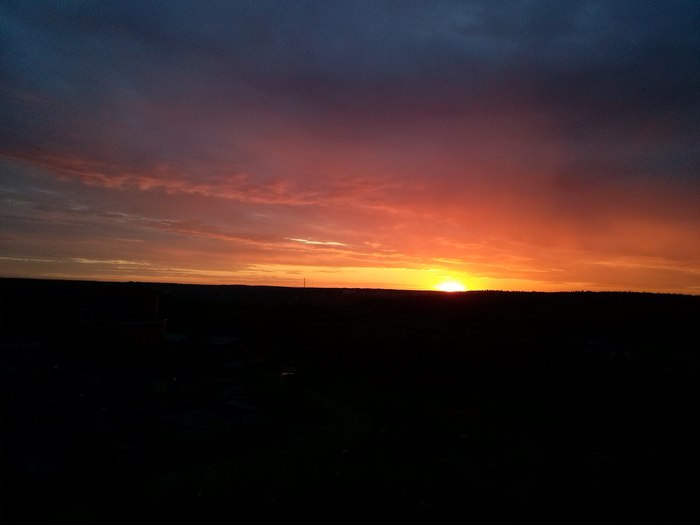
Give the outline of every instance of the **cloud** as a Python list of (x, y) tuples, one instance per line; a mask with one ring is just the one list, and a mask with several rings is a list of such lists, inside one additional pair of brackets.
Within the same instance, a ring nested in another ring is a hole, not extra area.
[(307, 245), (335, 246), (346, 246), (346, 244), (338, 242), (332, 241), (316, 241), (297, 238), (289, 238), (289, 240)]

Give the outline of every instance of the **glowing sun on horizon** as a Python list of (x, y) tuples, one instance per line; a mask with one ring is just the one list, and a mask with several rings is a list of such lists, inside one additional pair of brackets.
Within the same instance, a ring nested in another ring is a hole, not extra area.
[(466, 291), (466, 287), (462, 283), (455, 281), (444, 281), (436, 286), (437, 290), (445, 292), (461, 292)]

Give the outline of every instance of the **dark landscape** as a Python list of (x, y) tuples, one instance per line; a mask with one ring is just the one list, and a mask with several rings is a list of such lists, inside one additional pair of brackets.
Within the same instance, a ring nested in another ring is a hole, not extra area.
[(542, 513), (569, 523), (646, 522), (690, 522), (697, 518), (694, 484), (698, 470), (700, 374), (697, 338), (700, 296), (631, 293), (414, 292), (382, 290), (286, 288), (2, 279), (0, 283), (2, 375), (2, 510), (5, 523), (100, 523), (133, 519), (164, 522), (207, 514), (239, 517), (246, 513), (328, 512), (327, 517), (379, 510), (429, 516), (454, 511), (470, 522), (509, 522)]

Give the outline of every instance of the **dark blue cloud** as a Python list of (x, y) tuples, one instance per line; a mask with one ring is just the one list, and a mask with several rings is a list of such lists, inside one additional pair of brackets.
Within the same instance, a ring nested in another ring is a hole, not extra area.
[[(683, 90), (677, 81), (697, 82), (698, 10), (693, 2), (500, 2), (496, 8), (491, 2), (206, 2), (194, 5), (190, 2), (127, 2), (111, 3), (57, 2), (8, 3), (3, 10), (3, 72), (24, 86), (67, 94), (73, 89), (85, 94), (111, 86), (153, 90), (166, 86), (188, 89), (197, 78), (201, 90), (214, 89), (213, 80), (252, 84), (257, 88), (275, 90), (277, 81), (290, 90), (295, 80), (305, 77), (327, 82), (328, 97), (336, 89), (381, 87), (389, 83), (400, 93), (425, 95), (419, 87), (451, 85), (456, 92), (518, 79), (524, 82), (508, 87), (516, 93), (540, 82), (554, 90), (557, 77), (567, 92), (575, 88), (577, 82), (618, 74), (617, 84), (606, 83), (607, 93), (617, 95), (631, 83), (671, 77), (651, 86), (653, 94), (669, 96), (669, 88)], [(361, 90), (353, 92), (358, 99), (368, 94)], [(296, 95), (314, 95), (301, 88)]]
[[(159, 162), (188, 162), (191, 158), (246, 163), (241, 139), (277, 122), (295, 120), (300, 128), (322, 131), (334, 126), (360, 134), (366, 129), (391, 135), (397, 127), (420, 129), (424, 121), (455, 120), (465, 129), (479, 129), (495, 119), (512, 129), (522, 129), (523, 142), (559, 140), (572, 152), (572, 172), (603, 172), (606, 177), (626, 170), (651, 176), (680, 176), (694, 181), (700, 120), (700, 10), (694, 1), (646, 2), (647, 1), (365, 2), (5, 2), (0, 8), (2, 105), (0, 109), (0, 140), (5, 156), (26, 156), (38, 150), (148, 167)], [(597, 160), (581, 171), (587, 157), (596, 151)], [(537, 127), (536, 137), (530, 119), (548, 122)]]

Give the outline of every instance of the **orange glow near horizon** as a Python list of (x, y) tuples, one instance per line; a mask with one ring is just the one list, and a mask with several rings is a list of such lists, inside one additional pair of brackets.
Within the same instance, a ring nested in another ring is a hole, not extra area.
[[(564, 291), (590, 290), (595, 291), (656, 291), (694, 293), (693, 289), (683, 289), (672, 280), (654, 283), (655, 270), (652, 259), (644, 266), (636, 260), (601, 260), (591, 264), (591, 272), (586, 280), (556, 280), (524, 265), (517, 266), (492, 267), (493, 276), (483, 275), (484, 267), (474, 263), (464, 263), (456, 270), (457, 260), (445, 259), (445, 264), (427, 265), (416, 264), (417, 267), (335, 266), (308, 264), (289, 265), (272, 262), (227, 269), (223, 263), (216, 270), (209, 267), (208, 261), (189, 260), (187, 264), (167, 264), (171, 260), (185, 258), (185, 253), (177, 253), (160, 262), (130, 260), (73, 258), (53, 259), (0, 257), (1, 276), (8, 277), (24, 277), (110, 281), (171, 282), (187, 284), (231, 284), (297, 287), (323, 288), (358, 288), (457, 291), (473, 290)], [(596, 282), (604, 273), (619, 275), (619, 282)], [(634, 286), (635, 281), (644, 279), (651, 284), (646, 287)]]
[[(411, 135), (392, 136), (396, 143), (350, 144), (336, 137), (286, 132), (284, 126), (251, 149), (282, 173), (278, 177), (256, 176), (256, 165), (247, 173), (228, 173), (212, 159), (209, 166), (217, 176), (193, 178), (173, 167), (127, 171), (120, 165), (101, 164), (79, 157), (42, 157), (26, 152), (42, 175), (22, 175), (41, 190), (23, 189), (24, 179), (18, 176), (6, 200), (16, 226), (6, 236), (0, 258), (0, 276), (94, 280), (258, 285), (300, 287), (354, 288), (458, 291), (469, 290), (571, 291), (584, 290), (641, 291), (697, 294), (700, 289), (700, 246), (689, 241), (697, 237), (694, 194), (680, 195), (662, 188), (607, 186), (587, 188), (586, 198), (579, 201), (578, 192), (563, 191), (550, 172), (536, 173), (513, 154), (512, 166), (499, 159), (484, 159), (483, 173), (471, 167), (475, 161), (445, 146), (440, 155), (425, 156)], [(11, 173), (27, 169), (23, 163), (0, 159), (0, 167)], [(315, 173), (331, 173), (309, 185), (306, 176)], [(548, 164), (557, 165), (560, 153), (549, 153)], [(538, 187), (537, 191), (521, 192), (525, 181)], [(440, 178), (429, 179), (427, 173), (441, 172)], [(475, 191), (484, 197), (472, 200)], [(461, 181), (471, 179), (468, 188)]]
[[(258, 285), (300, 287), (337, 288), (362, 288), (451, 291), (480, 290), (561, 291), (594, 290), (667, 292), (697, 294), (700, 289), (700, 247), (687, 240), (697, 236), (691, 213), (691, 199), (656, 189), (653, 196), (643, 188), (625, 194), (615, 187), (589, 191), (591, 201), (616, 202), (605, 213), (589, 214), (587, 208), (565, 207), (558, 199), (558, 187), (544, 185), (542, 191), (512, 199), (510, 193), (520, 186), (519, 178), (503, 181), (504, 187), (475, 177), (470, 186), (486, 196), (464, 207), (469, 197), (456, 178), (469, 175), (452, 157), (433, 159), (447, 178), (418, 184), (424, 173), (412, 167), (406, 183), (398, 176), (397, 152), (388, 147), (385, 159), (367, 158), (360, 164), (365, 149), (357, 147), (357, 156), (346, 160), (324, 140), (316, 150), (308, 143), (276, 160), (283, 150), (272, 138), (266, 149), (275, 165), (307, 173), (332, 172), (335, 164), (323, 156), (338, 156), (337, 177), (324, 179), (309, 190), (300, 174), (272, 180), (237, 174), (202, 184), (176, 172), (166, 178), (154, 170), (95, 180), (91, 171), (70, 177), (78, 168), (46, 160), (44, 178), (36, 181), (43, 190), (27, 192), (26, 201), (10, 200), (16, 223), (32, 233), (25, 240), (23, 230), (5, 239), (6, 251), (0, 254), (0, 276), (94, 280)], [(515, 173), (525, 181), (537, 177), (521, 166)], [(20, 170), (22, 165), (0, 160), (0, 166)], [(373, 180), (352, 175), (356, 172), (376, 174)], [(373, 165), (396, 167), (385, 174)], [(320, 150), (321, 158), (298, 154)], [(10, 195), (23, 194), (20, 186)]]

